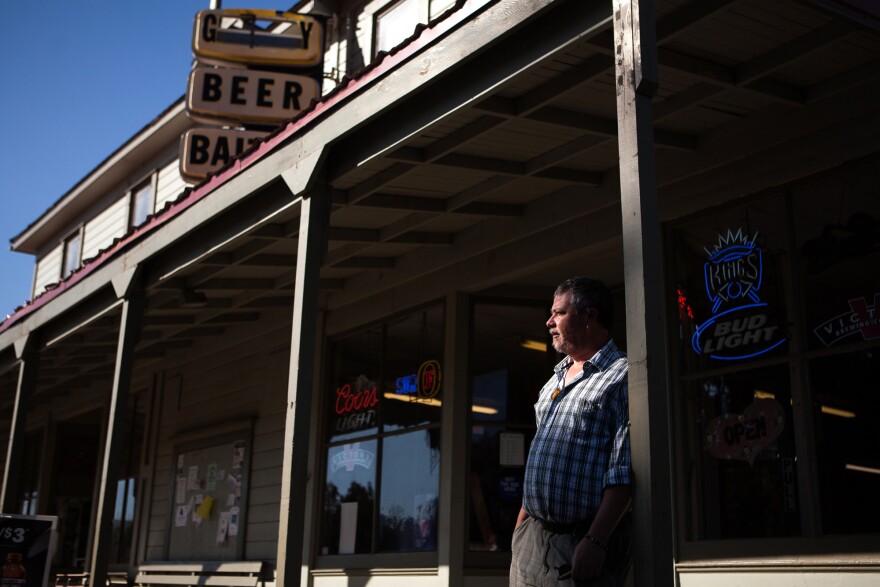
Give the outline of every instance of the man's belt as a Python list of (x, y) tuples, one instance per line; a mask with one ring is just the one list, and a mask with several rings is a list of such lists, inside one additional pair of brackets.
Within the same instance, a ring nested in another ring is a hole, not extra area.
[(578, 537), (581, 537), (587, 534), (592, 523), (592, 520), (585, 520), (573, 523), (565, 524), (559, 524), (547, 522), (541, 520), (537, 520), (544, 530), (552, 533), (561, 534), (571, 534)]

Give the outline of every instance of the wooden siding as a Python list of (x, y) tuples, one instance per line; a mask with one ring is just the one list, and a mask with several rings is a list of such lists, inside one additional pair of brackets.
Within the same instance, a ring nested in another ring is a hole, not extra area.
[(179, 159), (176, 158), (160, 169), (159, 168), (154, 211), (162, 210), (167, 202), (175, 200), (183, 191), (188, 185), (180, 175), (179, 168)]
[(82, 259), (86, 260), (96, 255), (101, 250), (111, 245), (114, 239), (125, 235), (128, 227), (129, 207), (129, 196), (125, 195), (114, 202), (85, 225), (83, 242)]
[(38, 260), (35, 269), (35, 275), (33, 292), (33, 296), (37, 296), (49, 285), (58, 282), (60, 278), (63, 253), (63, 243), (60, 244)]
[(274, 560), (276, 556), (286, 392), (290, 334), (288, 312), (284, 311), (255, 324), (231, 328), (222, 336), (204, 340), (180, 361), (166, 360), (166, 381), (158, 427), (158, 437), (146, 533), (145, 560), (163, 560), (168, 521), (175, 437), (193, 430), (204, 430), (208, 438), (212, 427), (251, 418), (253, 423), (244, 535), (245, 541), (244, 558), (248, 560)]

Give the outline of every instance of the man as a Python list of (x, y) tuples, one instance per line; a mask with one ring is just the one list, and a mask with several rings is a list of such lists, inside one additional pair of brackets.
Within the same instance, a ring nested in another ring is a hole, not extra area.
[(600, 281), (577, 276), (564, 282), (556, 290), (547, 326), (552, 336), (554, 350), (567, 356), (555, 367), (555, 374), (544, 387), (535, 406), (537, 431), (530, 448), (525, 474), (522, 506), (513, 537), (513, 555), (510, 573), (510, 587), (546, 585), (622, 585), (631, 564), (630, 515), (632, 476), (629, 437), (627, 359), (611, 339), (609, 331), (613, 324), (613, 303), (611, 291)]

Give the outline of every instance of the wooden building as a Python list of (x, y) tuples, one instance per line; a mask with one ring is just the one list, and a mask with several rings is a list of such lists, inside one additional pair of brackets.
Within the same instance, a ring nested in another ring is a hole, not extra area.
[(635, 492), (635, 585), (874, 585), (880, 578), (880, 442), (872, 430), (880, 409), (874, 386), (880, 367), (880, 14), (871, 3), (830, 0), (593, 0), (341, 1), (320, 3), (327, 19), (325, 95), (207, 180), (189, 186), (178, 174), (178, 137), (193, 124), (181, 99), (125, 144), (13, 240), (13, 249), (36, 255), (33, 299), (0, 323), (0, 421), (5, 441), (2, 510), (60, 516), (57, 572), (85, 571), (98, 583), (114, 571), (153, 585), (144, 572), (183, 561), (221, 585), (219, 561), (263, 563), (261, 580), (289, 585), (505, 585), (512, 528), (520, 498), (523, 457), (535, 425), (531, 405), (557, 358), (547, 347), (545, 321), (553, 289), (565, 277), (586, 273), (607, 281), (617, 296), (616, 340), (628, 353)]

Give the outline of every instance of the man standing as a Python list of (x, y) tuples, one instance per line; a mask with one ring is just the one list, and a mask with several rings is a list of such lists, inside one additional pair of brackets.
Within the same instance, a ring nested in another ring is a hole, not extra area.
[(513, 555), (510, 573), (510, 587), (549, 585), (623, 585), (631, 563), (631, 533), (630, 510), (632, 477), (629, 437), (627, 359), (611, 339), (609, 331), (613, 324), (613, 298), (606, 285), (594, 279), (576, 277), (563, 282), (556, 290), (547, 326), (552, 336), (554, 350), (567, 356), (555, 367), (555, 374), (544, 387), (535, 406), (537, 430), (530, 448), (525, 474), (522, 506), (513, 536)]

